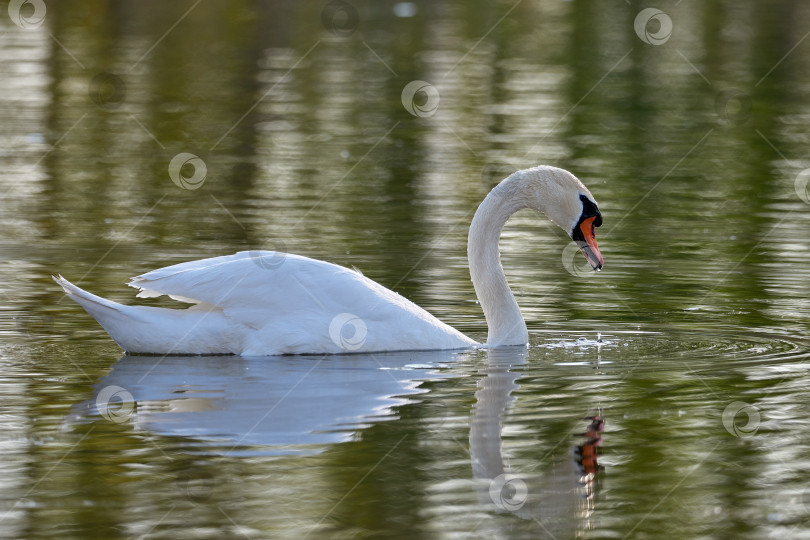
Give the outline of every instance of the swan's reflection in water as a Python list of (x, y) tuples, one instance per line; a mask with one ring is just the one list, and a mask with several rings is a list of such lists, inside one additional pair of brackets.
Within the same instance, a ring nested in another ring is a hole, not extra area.
[(443, 377), (436, 369), (449, 362), (454, 362), (459, 352), (431, 351), (330, 356), (287, 356), (252, 358), (233, 356), (147, 356), (125, 355), (113, 365), (112, 371), (95, 385), (92, 398), (76, 406), (66, 423), (96, 421), (101, 416), (116, 422), (131, 422), (136, 429), (160, 435), (189, 437), (216, 451), (232, 447), (253, 453), (278, 454), (321, 451), (326, 445), (351, 440), (357, 431), (376, 421), (394, 419), (392, 407), (409, 402), (407, 396), (427, 392), (419, 388), (421, 381)]
[[(604, 422), (598, 413), (582, 421), (582, 429), (565, 434), (549, 454), (536, 456), (530, 471), (511, 469), (502, 443), (504, 422), (528, 351), (522, 347), (478, 351), (446, 352), (413, 352), (335, 356), (261, 357), (123, 356), (95, 386), (92, 397), (75, 406), (66, 423), (106, 421), (129, 423), (137, 430), (151, 434), (187, 438), (198, 451), (236, 455), (308, 454), (321, 451), (333, 444), (350, 440), (371, 423), (396, 418), (394, 408), (425, 392), (422, 381), (449, 376), (438, 369), (469, 355), (487, 355), (488, 366), (476, 392), (469, 434), (472, 474), (478, 486), (478, 502), (485, 508), (535, 521), (555, 538), (571, 538), (589, 529), (599, 470), (597, 451)], [(497, 520), (496, 527), (510, 527), (511, 520)]]
[[(470, 447), (473, 475), (478, 482), (479, 501), (501, 513), (512, 513), (522, 518), (536, 521), (547, 536), (559, 538), (573, 538), (592, 528), (590, 523), (597, 487), (599, 466), (597, 452), (604, 424), (600, 411), (593, 415), (583, 419), (583, 432), (566, 434), (552, 451), (539, 457), (540, 472), (535, 469), (527, 473), (511, 469), (503, 449), (502, 438), (504, 419), (511, 402), (515, 400), (511, 395), (519, 386), (516, 381), (520, 375), (519, 367), (526, 363), (527, 351), (522, 347), (489, 350), (486, 376), (480, 381), (471, 420)], [(578, 438), (581, 443), (572, 448), (570, 443)]]

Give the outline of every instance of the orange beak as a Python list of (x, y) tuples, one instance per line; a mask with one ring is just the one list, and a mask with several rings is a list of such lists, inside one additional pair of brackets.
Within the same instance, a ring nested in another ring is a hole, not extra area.
[(583, 220), (579, 227), (583, 240), (576, 240), (582, 252), (595, 271), (600, 271), (604, 264), (603, 258), (599, 250), (595, 236), (594, 222), (596, 218), (595, 216)]

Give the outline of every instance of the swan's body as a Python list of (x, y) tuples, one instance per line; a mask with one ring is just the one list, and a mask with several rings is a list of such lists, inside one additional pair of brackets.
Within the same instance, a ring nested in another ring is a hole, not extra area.
[[(165, 295), (194, 305), (186, 310), (122, 305), (88, 293), (59, 276), (54, 278), (71, 298), (84, 307), (125, 351), (133, 353), (274, 355), (279, 354), (323, 354), (407, 350), (460, 349), (478, 344), (405, 298), (356, 272), (333, 264), (291, 254), (265, 251), (253, 251), (178, 264), (134, 277), (129, 285), (139, 289), (141, 298)], [(591, 194), (570, 172), (548, 166), (518, 171), (495, 187), (481, 204), (470, 226), (468, 248), (471, 276), (489, 326), (487, 346), (524, 345), (528, 342), (527, 329), (501, 267), (498, 246), (501, 230), (509, 216), (520, 209), (530, 207), (539, 210), (572, 235), (596, 270), (603, 265), (592, 231), (602, 221)]]
[(94, 316), (125, 351), (170, 354), (225, 354), (258, 355), (387, 351), (415, 349), (452, 349), (472, 346), (476, 343), (410, 301), (355, 271), (333, 264), (301, 256), (264, 251), (246, 252), (184, 263), (156, 270), (135, 278), (129, 284), (142, 290), (137, 296), (150, 297), (165, 294), (179, 300), (197, 304), (188, 309), (173, 309), (121, 305), (85, 292), (62, 279), (57, 279), (68, 294)]

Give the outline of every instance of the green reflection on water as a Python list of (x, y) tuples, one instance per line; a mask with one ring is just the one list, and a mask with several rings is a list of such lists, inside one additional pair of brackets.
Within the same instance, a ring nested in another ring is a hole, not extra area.
[[(633, 20), (646, 3), (548, 2), (415, 2), (416, 16), (399, 19), (388, 3), (356, 1), (357, 29), (324, 28), (321, 3), (206, 2), (49, 2), (44, 27), (20, 30), (0, 11), (0, 162), (3, 319), (2, 392), (8, 415), (2, 515), (10, 537), (236, 536), (264, 536), (377, 534), (433, 537), (477, 530), (519, 536), (541, 533), (533, 523), (494, 513), (478, 501), (469, 462), (469, 426), (488, 358), (472, 352), (451, 369), (462, 377), (426, 383), (425, 401), (396, 408), (397, 421), (378, 423), (316, 456), (230, 458), (213, 462), (199, 455), (199, 441), (139, 432), (130, 425), (95, 422), (67, 434), (59, 430), (64, 418), (119, 356), (97, 324), (64, 300), (48, 276), (59, 271), (100, 295), (131, 302), (122, 284), (129, 276), (172, 263), (245, 249), (280, 248), (358, 268), (476, 338), (486, 334), (466, 269), (466, 231), (473, 209), (493, 184), (511, 170), (545, 162), (571, 169), (592, 189), (605, 218), (599, 237), (607, 267), (588, 280), (571, 276), (560, 261), (566, 237), (528, 211), (511, 220), (502, 242), (504, 264), (537, 346), (572, 332), (664, 331), (659, 338), (627, 336), (601, 354), (608, 367), (594, 372), (594, 350), (531, 349), (503, 419), (504, 447), (515, 468), (539, 472), (573, 445), (568, 437), (597, 406), (605, 410), (604, 477), (590, 517), (578, 520), (578, 534), (750, 538), (807, 534), (807, 462), (806, 338), (810, 317), (808, 254), (810, 207), (795, 191), (794, 178), (806, 167), (809, 9), (803, 2), (690, 2), (661, 6), (673, 20), (673, 35), (663, 46), (646, 45), (633, 33)], [(723, 409), (734, 400), (757, 404), (763, 418), (757, 437), (736, 439), (718, 423)], [(442, 98), (435, 115), (419, 119), (401, 103), (401, 88), (415, 78), (436, 85)], [(168, 163), (181, 151), (202, 157), (208, 174), (199, 190), (181, 190), (169, 178)]]

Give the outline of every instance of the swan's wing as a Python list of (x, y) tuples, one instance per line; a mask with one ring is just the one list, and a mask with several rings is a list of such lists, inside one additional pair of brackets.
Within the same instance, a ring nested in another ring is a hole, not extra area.
[[(272, 255), (276, 252), (253, 251), (255, 252), (241, 252), (231, 255), (190, 261), (154, 270), (131, 279), (128, 285), (140, 290), (136, 297), (148, 298), (166, 295), (178, 301), (195, 304), (203, 303), (217, 305), (213, 300), (219, 298), (237, 283), (241, 285), (244, 276), (259, 268), (258, 264), (263, 260), (263, 254)], [(245, 262), (258, 263), (245, 266)]]
[[(220, 311), (229, 321), (260, 331), (252, 333), (234, 330), (240, 354), (293, 353), (334, 353), (363, 350), (370, 351), (420, 349), (446, 349), (470, 346), (476, 343), (410, 301), (357, 272), (337, 265), (300, 256), (276, 252), (252, 251), (175, 265), (150, 272), (132, 279), (130, 285), (141, 290), (139, 296), (158, 296), (164, 294), (183, 301), (200, 304), (199, 309)], [(343, 330), (356, 337), (343, 339)]]
[(265, 251), (251, 251), (183, 263), (155, 270), (131, 279), (129, 285), (140, 289), (138, 297), (151, 297), (165, 295), (184, 302), (214, 306), (244, 323), (257, 328), (267, 324), (269, 314), (313, 313), (334, 314), (363, 308), (367, 316), (374, 317), (375, 306), (380, 306), (380, 316), (396, 307), (412, 312), (421, 312), (432, 319), (431, 315), (406, 299), (358, 273), (337, 265), (296, 255)]

